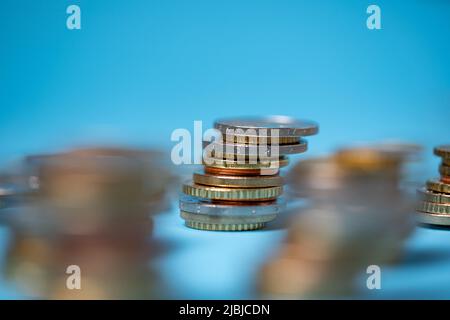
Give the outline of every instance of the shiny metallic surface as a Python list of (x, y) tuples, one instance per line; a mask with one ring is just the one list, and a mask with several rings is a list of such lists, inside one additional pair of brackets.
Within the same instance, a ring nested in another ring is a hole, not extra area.
[(301, 139), (298, 143), (294, 144), (278, 145), (280, 146), (274, 147), (271, 145), (264, 146), (258, 145), (259, 146), (254, 146), (246, 144), (235, 144), (216, 142), (210, 142), (204, 141), (204, 145), (205, 149), (209, 144), (213, 149), (213, 156), (217, 158), (227, 158), (234, 159), (239, 156), (244, 157), (260, 157), (262, 160), (267, 161), (266, 157), (272, 157), (282, 155), (286, 155), (303, 153), (307, 151), (307, 140)]
[(284, 211), (286, 207), (286, 203), (283, 198), (279, 198), (273, 201), (267, 202), (258, 202), (231, 204), (224, 202), (218, 202), (210, 200), (201, 200), (197, 198), (183, 195), (179, 198), (180, 210), (190, 213), (208, 215), (230, 216), (231, 217), (261, 216), (279, 214)]
[(201, 198), (220, 200), (243, 201), (253, 201), (272, 200), (276, 198), (282, 194), (282, 187), (254, 188), (230, 188), (206, 186), (202, 185), (196, 184), (191, 181), (183, 184), (183, 192), (188, 195)]
[(300, 120), (285, 116), (267, 116), (265, 117), (245, 117), (222, 119), (216, 120), (214, 123), (214, 127), (223, 133), (227, 133), (227, 129), (243, 129), (244, 131), (248, 129), (279, 129), (279, 136), (306, 136), (313, 135), (318, 133), (318, 125), (314, 122), (307, 120)]
[(450, 204), (450, 194), (441, 193), (428, 190), (425, 188), (420, 188), (419, 190), (418, 188), (418, 193), (422, 201), (436, 203), (446, 204)]
[(275, 187), (283, 185), (283, 178), (277, 175), (256, 176), (242, 176), (220, 175), (215, 175), (207, 173), (199, 172), (195, 172), (193, 175), (193, 179), (194, 183), (206, 185), (211, 186), (223, 187), (236, 188), (256, 188)]

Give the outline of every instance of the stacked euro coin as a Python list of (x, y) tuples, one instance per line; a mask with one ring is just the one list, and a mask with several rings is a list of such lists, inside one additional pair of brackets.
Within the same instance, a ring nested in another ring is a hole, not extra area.
[(434, 154), (442, 158), (439, 168), (440, 178), (428, 180), (425, 187), (419, 189), (418, 192), (420, 198), (420, 202), (417, 208), (418, 214), (418, 221), (422, 223), (441, 226), (450, 226), (450, 145), (444, 145), (434, 148)]
[(273, 221), (284, 208), (285, 204), (281, 197), (283, 189), (283, 180), (279, 173), (279, 168), (288, 165), (288, 155), (302, 153), (307, 150), (307, 142), (302, 137), (316, 134), (318, 130), (317, 124), (310, 121), (298, 120), (283, 116), (271, 116), (267, 117), (248, 117), (217, 120), (214, 124), (216, 136), (214, 141), (204, 141), (203, 170), (194, 173), (193, 180), (183, 184), (183, 194), (180, 199), (180, 207), (181, 215), (188, 227), (204, 230), (231, 231), (239, 231), (252, 230), (263, 228), (267, 222)]

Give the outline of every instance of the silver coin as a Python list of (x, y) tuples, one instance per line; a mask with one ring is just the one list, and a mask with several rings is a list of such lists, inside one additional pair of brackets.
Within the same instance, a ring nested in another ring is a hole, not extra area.
[[(259, 117), (248, 117), (232, 118), (220, 119), (214, 122), (214, 127), (223, 133), (227, 133), (227, 129), (231, 129), (233, 130), (240, 129), (244, 130), (253, 129), (259, 130), (260, 129), (278, 129), (279, 136), (287, 137), (288, 136), (306, 136), (313, 135), (318, 133), (318, 124), (312, 121), (295, 119), (287, 116), (283, 116), (273, 115), (275, 116)], [(270, 132), (266, 133), (270, 135)]]
[(185, 195), (180, 196), (179, 205), (181, 210), (193, 214), (217, 216), (239, 217), (258, 216), (268, 216), (281, 213), (286, 207), (286, 201), (281, 197), (272, 202), (246, 205), (234, 205), (214, 202)]
[(242, 155), (240, 156), (261, 157), (277, 157), (283, 155), (296, 154), (306, 152), (307, 148), (307, 140), (301, 139), (299, 143), (293, 144), (280, 145), (276, 147), (269, 145), (264, 146), (258, 145), (239, 144), (233, 143), (213, 142), (203, 141), (203, 147), (205, 148), (210, 145), (211, 145), (215, 157), (223, 158), (228, 155), (235, 156)]
[(436, 225), (443, 226), (450, 226), (450, 215), (446, 214), (434, 214), (421, 212), (417, 212), (417, 221), (420, 223)]

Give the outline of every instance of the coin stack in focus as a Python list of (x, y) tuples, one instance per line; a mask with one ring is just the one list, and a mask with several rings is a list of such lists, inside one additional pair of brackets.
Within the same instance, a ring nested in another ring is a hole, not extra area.
[(288, 182), (291, 194), (310, 200), (307, 208), (301, 208), (290, 224), (287, 237), (278, 252), (262, 268), (259, 282), (262, 293), (266, 296), (297, 298), (308, 298), (346, 296), (350, 296), (355, 288), (354, 281), (357, 275), (363, 273), (369, 265), (380, 265), (395, 261), (399, 257), (404, 241), (413, 229), (414, 225), (411, 214), (414, 201), (399, 188), (402, 163), (421, 149), (397, 146), (397, 150), (387, 150), (378, 146), (341, 149), (332, 156), (301, 161), (291, 169)]
[(440, 179), (427, 180), (425, 187), (419, 189), (418, 192), (421, 201), (417, 209), (418, 213), (418, 221), (422, 223), (441, 226), (450, 226), (450, 145), (442, 145), (444, 146), (439, 146), (434, 149), (434, 154), (442, 158), (442, 161), (439, 167)]
[(229, 231), (236, 231), (253, 230), (263, 228), (267, 222), (272, 221), (283, 209), (285, 205), (284, 201), (278, 197), (282, 195), (283, 181), (279, 174), (279, 168), (288, 165), (287, 155), (305, 152), (307, 148), (307, 142), (301, 137), (317, 134), (318, 126), (314, 122), (298, 120), (283, 116), (270, 116), (272, 117), (227, 119), (218, 120), (214, 123), (214, 127), (218, 132), (221, 138), (209, 144), (205, 142), (204, 170), (193, 174), (193, 180), (183, 185), (183, 194), (180, 199), (181, 216), (188, 227), (204, 230)]

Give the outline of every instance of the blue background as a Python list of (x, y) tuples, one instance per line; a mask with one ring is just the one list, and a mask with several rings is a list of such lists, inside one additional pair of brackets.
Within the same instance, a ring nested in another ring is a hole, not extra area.
[[(84, 142), (93, 138), (141, 144), (153, 143), (171, 147), (170, 134), (176, 128), (192, 129), (194, 120), (203, 120), (205, 128), (220, 116), (283, 114), (319, 121), (322, 132), (310, 142), (310, 154), (327, 151), (335, 146), (358, 140), (379, 140), (385, 138), (409, 139), (430, 146), (449, 141), (450, 127), (450, 2), (442, 0), (424, 1), (376, 1), (381, 8), (382, 30), (369, 30), (366, 26), (366, 7), (373, 2), (361, 1), (267, 1), (129, 0), (62, 1), (2, 0), (0, 14), (0, 164), (25, 154)], [(66, 29), (66, 7), (71, 4), (80, 5), (82, 14), (82, 30)]]
[[(290, 1), (132, 0), (63, 1), (2, 0), (0, 10), (0, 165), (6, 165), (20, 156), (95, 141), (109, 141), (171, 148), (170, 135), (175, 128), (193, 129), (193, 120), (203, 120), (205, 130), (219, 116), (282, 114), (318, 121), (321, 128), (320, 135), (311, 138), (308, 156), (329, 152), (338, 146), (361, 141), (376, 141), (393, 138), (421, 143), (426, 147), (425, 174), (437, 175), (437, 160), (430, 155), (432, 146), (450, 142), (450, 1), (439, 0), (425, 1)], [(187, 243), (208, 237), (208, 248), (177, 253), (161, 263), (177, 282), (180, 297), (212, 298), (249, 297), (250, 293), (238, 286), (261, 257), (254, 248), (281, 238), (280, 231), (243, 233), (239, 236), (205, 234), (185, 229), (174, 211), (173, 215), (161, 218), (160, 237)], [(392, 283), (413, 277), (432, 286), (428, 296), (433, 297), (433, 284), (443, 282), (435, 271), (443, 268), (433, 267), (423, 271), (401, 271)], [(449, 236), (441, 231), (423, 230), (412, 242), (413, 248), (436, 245), (438, 250)], [(81, 7), (82, 30), (66, 29), (66, 7), (74, 3)], [(381, 6), (382, 30), (368, 30), (366, 8), (373, 3)], [(234, 252), (245, 237), (247, 246), (229, 260), (213, 253), (219, 248)], [(237, 275), (231, 271), (236, 262), (246, 258), (254, 262)], [(176, 267), (191, 262), (192, 277), (188, 281)], [(218, 261), (216, 273), (208, 274), (203, 266), (210, 260)], [(450, 289), (446, 288), (438, 297), (450, 297)], [(400, 297), (414, 296), (414, 291), (405, 290)]]

